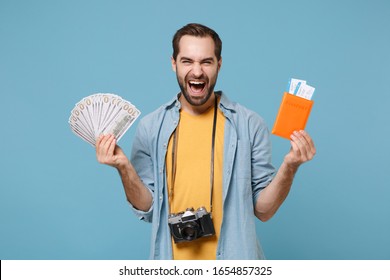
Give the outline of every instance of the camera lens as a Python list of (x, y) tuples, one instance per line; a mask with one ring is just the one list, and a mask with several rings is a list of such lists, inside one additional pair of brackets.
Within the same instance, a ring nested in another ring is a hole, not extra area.
[(191, 222), (190, 223), (186, 223), (182, 229), (181, 230), (181, 234), (183, 238), (184, 239), (190, 241), (195, 239), (198, 237), (198, 233), (199, 227), (197, 223)]

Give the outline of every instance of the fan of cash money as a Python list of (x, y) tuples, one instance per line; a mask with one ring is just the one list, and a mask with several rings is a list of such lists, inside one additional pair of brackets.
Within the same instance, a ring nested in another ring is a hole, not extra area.
[(97, 137), (103, 134), (113, 134), (118, 142), (121, 138), (139, 116), (140, 112), (134, 105), (117, 95), (108, 93), (97, 93), (84, 98), (76, 104), (69, 118), (69, 123), (72, 130), (75, 134), (93, 146), (95, 146)]

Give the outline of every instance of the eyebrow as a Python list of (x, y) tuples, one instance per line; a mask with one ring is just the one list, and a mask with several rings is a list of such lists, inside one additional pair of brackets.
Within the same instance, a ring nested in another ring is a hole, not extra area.
[[(202, 58), (201, 62), (212, 61), (214, 61), (214, 58), (212, 57), (208, 57), (203, 59)], [(185, 60), (194, 61), (194, 60), (188, 57), (181, 57), (180, 60), (181, 61)]]

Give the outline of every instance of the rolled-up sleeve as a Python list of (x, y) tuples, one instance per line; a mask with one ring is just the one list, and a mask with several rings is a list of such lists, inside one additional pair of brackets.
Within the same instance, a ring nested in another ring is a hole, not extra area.
[[(133, 211), (138, 219), (142, 220), (146, 222), (152, 222), (153, 208), (153, 202), (149, 210), (145, 212), (146, 211), (139, 210), (132, 205), (133, 204), (129, 203), (130, 206)], [(153, 193), (149, 190), (153, 197)]]
[[(141, 180), (151, 193), (154, 201), (154, 191), (155, 189), (153, 161), (152, 162), (151, 149), (152, 145), (148, 142), (151, 141), (150, 136), (148, 136), (148, 131), (146, 130), (142, 119), (137, 128), (132, 148), (131, 156), (130, 160), (136, 171)], [(141, 220), (148, 222), (152, 222), (153, 208), (153, 201), (152, 205), (148, 211), (142, 211), (137, 209), (132, 205), (130, 204), (136, 216)]]
[(269, 132), (268, 128), (262, 118), (254, 118), (251, 122), (251, 127), (250, 131), (254, 133), (251, 135), (252, 149), (251, 155), (252, 175), (252, 181), (253, 201), (254, 205), (255, 205), (262, 190), (271, 182), (274, 177), (275, 173), (275, 169), (271, 161), (272, 148), (270, 138)]

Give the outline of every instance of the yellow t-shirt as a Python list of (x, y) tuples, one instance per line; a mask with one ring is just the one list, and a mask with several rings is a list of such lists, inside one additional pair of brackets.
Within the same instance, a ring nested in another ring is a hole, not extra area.
[[(196, 210), (203, 206), (210, 212), (210, 177), (211, 157), (212, 135), (214, 112), (214, 106), (208, 111), (201, 115), (192, 115), (187, 113), (182, 110), (180, 113), (180, 121), (177, 140), (176, 172), (173, 189), (171, 185), (172, 179), (172, 155), (173, 137), (170, 139), (166, 161), (167, 170), (168, 190), (170, 198), (170, 209), (171, 213), (178, 213), (192, 207)], [(174, 259), (216, 259), (216, 250), (219, 237), (222, 219), (222, 178), (223, 162), (224, 128), (225, 118), (221, 111), (217, 109), (218, 111), (215, 141), (214, 160), (214, 181), (212, 218), (216, 234), (213, 236), (199, 238), (189, 242), (175, 243), (172, 238), (173, 254)]]

